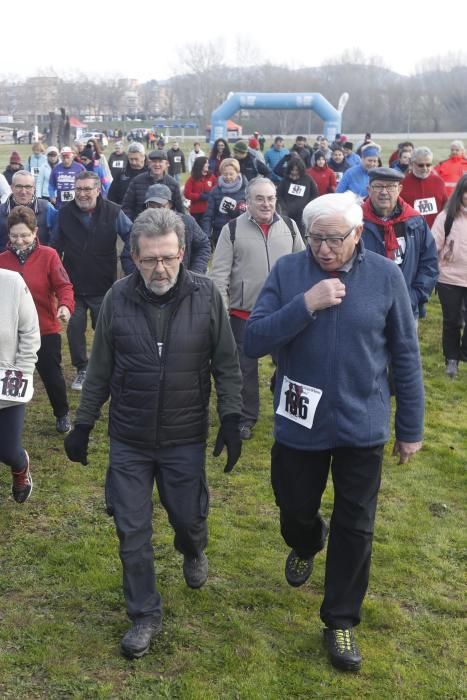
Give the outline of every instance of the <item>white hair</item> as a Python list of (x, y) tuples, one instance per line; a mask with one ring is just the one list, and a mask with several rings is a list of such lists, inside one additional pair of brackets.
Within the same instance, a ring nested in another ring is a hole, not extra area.
[(340, 216), (344, 219), (349, 226), (357, 226), (363, 223), (363, 213), (360, 205), (361, 199), (354, 193), (350, 191), (342, 193), (325, 194), (311, 201), (305, 208), (303, 212), (303, 219), (307, 233), (312, 229), (315, 223), (324, 219)]
[(451, 147), (454, 146), (459, 149), (463, 151), (465, 150), (463, 142), (460, 140), (453, 140), (450, 145)]

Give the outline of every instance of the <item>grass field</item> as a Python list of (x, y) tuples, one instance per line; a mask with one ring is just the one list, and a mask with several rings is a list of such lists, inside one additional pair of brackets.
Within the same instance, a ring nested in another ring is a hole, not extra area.
[[(262, 414), (253, 439), (245, 444), (241, 460), (231, 475), (223, 474), (224, 458), (211, 457), (217, 421), (213, 410), (207, 467), (211, 493), (209, 560), (211, 572), (206, 586), (197, 592), (187, 588), (182, 577), (182, 557), (174, 551), (167, 517), (157, 501), (154, 517), (154, 545), (159, 586), (164, 602), (164, 629), (145, 658), (130, 663), (119, 655), (119, 641), (128, 626), (121, 587), (121, 570), (113, 524), (104, 511), (103, 484), (107, 463), (106, 408), (91, 437), (89, 467), (68, 462), (40, 379), (36, 380), (36, 394), (28, 409), (23, 443), (30, 453), (35, 486), (31, 499), (21, 507), (9, 497), (10, 477), (7, 469), (0, 470), (0, 699), (75, 699), (286, 700), (312, 698), (367, 698), (371, 700), (460, 700), (467, 695), (465, 680), (465, 470), (467, 463), (467, 365), (462, 365), (457, 380), (446, 379), (440, 345), (441, 319), (438, 297), (431, 298), (427, 319), (419, 325), (426, 391), (426, 431), (424, 449), (407, 465), (397, 466), (388, 444), (378, 509), (370, 586), (357, 636), (365, 662), (359, 675), (343, 675), (329, 666), (322, 644), (319, 610), (323, 592), (324, 556), (318, 556), (311, 581), (299, 590), (288, 587), (282, 572), (288, 551), (279, 534), (278, 517), (269, 482), (272, 411), (269, 389), (270, 361), (262, 360)], [(333, 489), (328, 485), (323, 504), (324, 517), (330, 517)], [(64, 338), (64, 364), (68, 386), (73, 375)], [(80, 396), (69, 391), (73, 411)]]

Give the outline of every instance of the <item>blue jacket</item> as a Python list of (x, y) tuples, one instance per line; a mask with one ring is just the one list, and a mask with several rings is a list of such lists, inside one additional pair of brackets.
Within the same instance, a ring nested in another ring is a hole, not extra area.
[(224, 190), (219, 184), (209, 192), (208, 199), (208, 205), (201, 222), (201, 226), (209, 238), (213, 237), (217, 240), (218, 235), (224, 225), (234, 218), (236, 218), (246, 211), (245, 189), (247, 184), (246, 177), (242, 175), (243, 179), (242, 185), (238, 191), (232, 193)]
[(284, 147), (277, 149), (272, 145), (265, 153), (265, 162), (271, 171), (270, 179), (276, 182), (280, 182), (282, 178), (275, 173), (274, 170), (275, 167), (284, 156), (289, 154), (289, 150)]
[(350, 168), (345, 172), (336, 189), (337, 193), (345, 192), (349, 190), (362, 197), (366, 197), (368, 193), (369, 176), (368, 171), (360, 164)]
[(422, 440), (424, 405), (422, 374), (416, 329), (403, 276), (394, 263), (365, 249), (361, 241), (357, 247), (357, 255), (350, 271), (339, 275), (346, 288), (346, 295), (341, 304), (310, 314), (305, 305), (304, 292), (329, 276), (316, 262), (308, 246), (305, 251), (280, 258), (267, 278), (247, 324), (244, 341), (244, 352), (251, 357), (259, 357), (272, 352), (277, 358), (277, 377), (273, 407), (277, 409), (282, 393), (284, 375), (294, 382), (322, 390), (312, 427), (308, 428), (275, 413), (275, 439), (284, 445), (301, 450), (324, 450), (347, 446), (365, 448), (383, 444), (388, 440), (391, 405), (387, 371), (389, 361), (392, 367), (397, 405), (395, 420), (396, 437), (402, 441), (415, 442)]
[[(423, 216), (413, 216), (395, 225), (395, 230), (398, 237), (404, 236), (406, 249), (400, 268), (405, 280), (409, 293), (414, 316), (424, 318), (426, 314), (425, 306), (435, 286), (439, 274), (437, 249), (434, 238)], [(364, 228), (362, 236), (366, 249), (385, 256), (384, 236), (383, 229), (371, 222), (364, 220)]]
[(361, 158), (357, 154), (352, 152), (353, 153), (351, 153), (345, 157), (345, 160), (350, 167), (352, 167), (361, 163)]

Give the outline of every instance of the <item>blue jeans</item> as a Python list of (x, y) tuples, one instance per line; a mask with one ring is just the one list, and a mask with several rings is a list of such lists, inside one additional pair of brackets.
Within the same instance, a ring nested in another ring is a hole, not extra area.
[(27, 465), (27, 461), (25, 451), (21, 445), (21, 440), (24, 422), (25, 408), (25, 404), (18, 404), (6, 408), (0, 409), (0, 461), (7, 465), (15, 472), (22, 471)]

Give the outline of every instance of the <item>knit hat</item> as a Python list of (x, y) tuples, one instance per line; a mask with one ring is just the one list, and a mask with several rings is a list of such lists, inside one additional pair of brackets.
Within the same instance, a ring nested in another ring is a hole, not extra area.
[(58, 155), (59, 152), (57, 147), (53, 146), (49, 146), (46, 151), (46, 155), (53, 154), (51, 153)]
[(248, 146), (246, 142), (241, 140), (235, 143), (233, 147), (234, 152), (243, 153), (248, 153)]
[(16, 151), (13, 151), (11, 154), (9, 162), (11, 163), (9, 164), (21, 164), (22, 162), (20, 154)]
[(361, 154), (363, 158), (370, 157), (379, 157), (380, 153), (380, 149), (378, 145), (371, 143), (361, 148)]
[(326, 159), (324, 152), (320, 150), (316, 150), (314, 154), (314, 160), (315, 164), (320, 158)]
[(256, 150), (260, 149), (259, 148), (259, 143), (257, 139), (255, 138), (250, 138), (248, 142), (248, 145), (252, 148)]
[(85, 147), (80, 154), (80, 158), (85, 158), (92, 161), (94, 160), (94, 154), (93, 149), (89, 146)]

